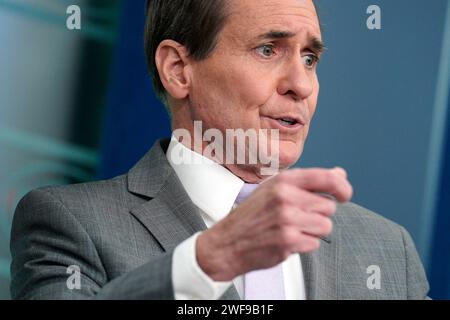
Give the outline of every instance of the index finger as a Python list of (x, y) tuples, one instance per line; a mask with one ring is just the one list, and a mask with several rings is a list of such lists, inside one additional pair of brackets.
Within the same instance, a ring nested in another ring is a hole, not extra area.
[(286, 182), (294, 185), (300, 188), (313, 192), (327, 193), (335, 197), (337, 201), (342, 203), (350, 201), (353, 193), (353, 189), (346, 177), (347, 176), (346, 172), (341, 168), (335, 169), (311, 168), (306, 169), (293, 169), (283, 172), (280, 176), (281, 179)]

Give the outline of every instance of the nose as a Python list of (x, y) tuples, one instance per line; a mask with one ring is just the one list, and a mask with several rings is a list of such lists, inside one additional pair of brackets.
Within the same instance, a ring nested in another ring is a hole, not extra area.
[(305, 66), (301, 57), (297, 56), (291, 59), (284, 69), (285, 70), (283, 76), (280, 81), (277, 89), (279, 94), (282, 95), (289, 96), (296, 101), (303, 100), (309, 97), (313, 92), (313, 81), (314, 71), (307, 70)]

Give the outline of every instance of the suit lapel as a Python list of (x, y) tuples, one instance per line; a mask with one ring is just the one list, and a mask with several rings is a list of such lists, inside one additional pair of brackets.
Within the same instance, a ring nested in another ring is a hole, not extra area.
[[(128, 187), (130, 192), (142, 196), (149, 198), (147, 202), (135, 208), (131, 209), (131, 214), (143, 224), (147, 230), (151, 233), (161, 246), (165, 252), (169, 252), (174, 249), (177, 245), (197, 232), (205, 230), (207, 228), (201, 216), (201, 209), (194, 205), (187, 194), (173, 169), (168, 162), (165, 155), (170, 140), (162, 140), (156, 142), (149, 152), (128, 174)], [(225, 293), (222, 297), (222, 299), (238, 300), (240, 298), (233, 284)]]
[(304, 254), (300, 253), (305, 284), (306, 296), (307, 300), (335, 300), (339, 298), (338, 284), (339, 268), (339, 253), (338, 251), (340, 239), (340, 231), (334, 220), (334, 229), (331, 235), (321, 241), (321, 247), (317, 250), (313, 252)]
[(149, 198), (147, 202), (135, 208), (131, 209), (131, 214), (135, 216), (157, 240), (165, 251), (169, 251), (181, 242), (195, 233), (207, 229), (200, 215), (200, 209), (194, 205), (185, 191), (175, 172), (167, 161), (165, 153), (169, 144), (169, 140), (162, 140), (156, 142), (149, 152), (135, 167), (131, 169), (128, 175), (128, 185), (129, 191), (135, 194)]
[(181, 183), (177, 182), (178, 179), (173, 172), (168, 178), (158, 194), (152, 199), (131, 212), (149, 231), (157, 240), (165, 251), (170, 251), (180, 243), (195, 233), (207, 229), (200, 215), (200, 209), (194, 205), (182, 187)]

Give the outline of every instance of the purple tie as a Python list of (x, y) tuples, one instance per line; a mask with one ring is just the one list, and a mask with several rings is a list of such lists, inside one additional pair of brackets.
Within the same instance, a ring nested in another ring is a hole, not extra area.
[[(285, 299), (282, 264), (281, 263), (276, 266), (267, 269), (252, 271), (244, 275), (244, 292), (245, 300), (285, 300)], [(244, 184), (235, 202), (239, 205), (241, 203), (257, 188), (258, 184)]]

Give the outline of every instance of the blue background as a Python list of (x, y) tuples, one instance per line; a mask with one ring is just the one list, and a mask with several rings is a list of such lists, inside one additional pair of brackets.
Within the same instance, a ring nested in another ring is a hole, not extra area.
[[(304, 153), (297, 166), (303, 167), (316, 166), (332, 167), (338, 165), (346, 168), (355, 190), (353, 201), (365, 206), (406, 227), (412, 235), (426, 268), (431, 287), (431, 298), (450, 299), (450, 137), (450, 2), (445, 0), (424, 1), (414, 0), (347, 1), (319, 0), (318, 4), (327, 50), (319, 67), (321, 90), (317, 111)], [(170, 121), (163, 106), (155, 98), (146, 66), (143, 48), (144, 1), (66, 1), (0, 1), (0, 113), (0, 189), (0, 225), (3, 239), (7, 239), (14, 207), (20, 197), (29, 189), (42, 185), (71, 183), (111, 177), (126, 172), (150, 147), (157, 138), (170, 135)], [(65, 6), (78, 2), (83, 13), (82, 31), (68, 31), (65, 27)], [(8, 298), (8, 273), (9, 255), (7, 241), (3, 241), (0, 246), (0, 297)], [(381, 8), (382, 30), (368, 30), (366, 8), (375, 3)]]

